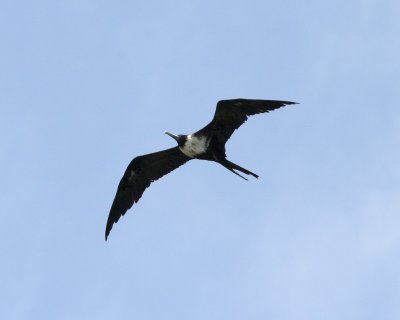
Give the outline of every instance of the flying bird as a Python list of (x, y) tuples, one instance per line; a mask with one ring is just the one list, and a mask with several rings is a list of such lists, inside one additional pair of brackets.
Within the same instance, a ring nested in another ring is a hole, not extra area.
[(110, 210), (106, 226), (105, 235), (106, 241), (114, 224), (131, 208), (134, 203), (138, 202), (146, 188), (153, 182), (189, 161), (195, 159), (215, 161), (242, 178), (248, 180), (238, 172), (258, 178), (258, 175), (228, 160), (225, 151), (225, 144), (233, 133), (237, 129), (252, 115), (268, 112), (287, 105), (292, 105), (297, 103), (288, 101), (246, 99), (234, 99), (230, 100), (222, 100), (217, 103), (215, 114), (211, 122), (199, 131), (188, 135), (176, 134), (164, 132), (177, 141), (177, 146), (169, 149), (136, 157), (129, 164), (118, 186), (116, 194)]

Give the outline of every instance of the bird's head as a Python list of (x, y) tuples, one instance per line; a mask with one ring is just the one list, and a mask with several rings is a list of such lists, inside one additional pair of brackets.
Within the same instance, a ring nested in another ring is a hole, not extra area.
[(176, 140), (179, 146), (183, 146), (187, 138), (187, 136), (186, 135), (182, 135), (178, 134), (178, 135), (170, 133), (171, 132), (165, 132), (165, 134), (169, 135), (171, 137), (175, 140)]

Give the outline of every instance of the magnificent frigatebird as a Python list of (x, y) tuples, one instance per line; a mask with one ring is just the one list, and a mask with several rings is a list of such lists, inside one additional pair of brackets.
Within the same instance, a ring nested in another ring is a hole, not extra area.
[(178, 145), (176, 147), (153, 153), (136, 157), (129, 164), (118, 186), (115, 198), (112, 204), (108, 218), (105, 233), (106, 240), (114, 224), (131, 208), (134, 203), (138, 202), (146, 188), (152, 183), (192, 159), (197, 159), (215, 161), (242, 178), (248, 180), (236, 171), (258, 178), (258, 175), (226, 159), (225, 144), (232, 134), (237, 129), (247, 120), (248, 116), (260, 113), (264, 113), (287, 105), (296, 104), (295, 102), (270, 100), (240, 99), (233, 99), (231, 100), (222, 100), (218, 102), (214, 116), (211, 122), (206, 126), (200, 130), (192, 134), (186, 135), (176, 135), (169, 132), (164, 132), (177, 141)]

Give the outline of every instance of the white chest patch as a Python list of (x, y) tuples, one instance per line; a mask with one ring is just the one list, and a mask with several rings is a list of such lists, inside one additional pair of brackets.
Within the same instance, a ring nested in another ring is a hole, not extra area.
[(206, 152), (207, 149), (209, 145), (210, 141), (205, 138), (207, 137), (194, 137), (191, 135), (189, 135), (183, 147), (180, 147), (180, 150), (187, 156), (193, 158)]

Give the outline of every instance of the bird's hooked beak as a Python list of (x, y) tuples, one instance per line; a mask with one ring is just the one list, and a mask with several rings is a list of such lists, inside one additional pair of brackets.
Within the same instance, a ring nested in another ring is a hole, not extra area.
[(166, 132), (164, 133), (168, 135), (174, 139), (178, 142), (179, 136), (171, 133), (170, 132)]

